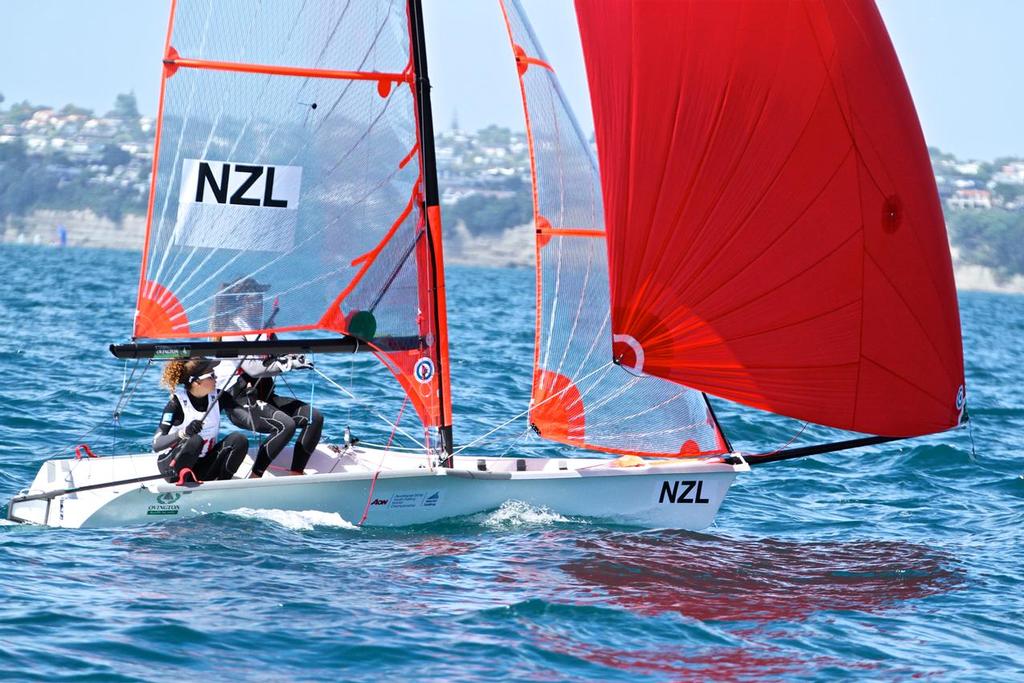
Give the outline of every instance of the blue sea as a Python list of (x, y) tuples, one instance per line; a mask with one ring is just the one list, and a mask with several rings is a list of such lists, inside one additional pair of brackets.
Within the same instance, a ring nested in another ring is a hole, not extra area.
[[(390, 530), (361, 528), (335, 515), (252, 509), (136, 528), (79, 531), (0, 525), (0, 679), (63, 681), (391, 681), (612, 681), (904, 679), (1024, 680), (1024, 297), (961, 293), (971, 427), (953, 433), (761, 467), (736, 482), (712, 528), (698, 533), (619, 528), (512, 503), (485, 514), (417, 528)], [(44, 459), (86, 441), (99, 453), (144, 450), (166, 397), (150, 369), (115, 425), (110, 415), (133, 367), (111, 357), (106, 345), (129, 336), (139, 257), (129, 252), (0, 246), (0, 372), (0, 497), (6, 500), (30, 482)], [(532, 353), (534, 276), (530, 270), (449, 268), (448, 287), (456, 441), (465, 444), (527, 408)], [(370, 356), (318, 358), (318, 366), (361, 399), (355, 402), (309, 373), (291, 379), (289, 389), (326, 412), (326, 439), (339, 441), (346, 424), (366, 442), (384, 443), (401, 406), (397, 385)], [(716, 401), (719, 416), (735, 447), (756, 453), (780, 448), (799, 431), (800, 424)], [(476, 452), (538, 455), (563, 452), (529, 434), (520, 418), (483, 443)], [(837, 437), (826, 429), (807, 428), (797, 444)]]

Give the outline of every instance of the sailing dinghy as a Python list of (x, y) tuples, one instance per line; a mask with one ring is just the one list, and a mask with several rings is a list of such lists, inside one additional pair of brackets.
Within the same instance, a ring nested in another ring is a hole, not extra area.
[[(947, 430), (966, 419), (959, 317), (944, 224), (921, 130), (892, 45), (871, 0), (838, 3), (810, 0), (576, 0), (576, 9), (592, 97), (598, 164), (517, 1), (500, 0), (521, 85), (531, 154), (536, 237), (537, 312), (530, 424), (542, 438), (595, 452), (592, 458), (484, 458), (463, 454), (453, 443), (441, 226), (420, 0), (277, 2), (176, 0), (167, 36), (147, 230), (132, 343), (111, 346), (116, 357), (154, 360), (200, 356), (233, 359), (292, 353), (370, 352), (391, 371), (430, 438), (419, 454), (344, 444), (319, 446), (303, 475), (171, 484), (158, 477), (154, 453), (50, 460), (7, 508), (11, 520), (64, 527), (111, 526), (173, 519), (245, 507), (326, 511), (369, 525), (410, 525), (489, 510), (516, 499), (560, 513), (640, 526), (700, 529), (711, 524), (733, 479), (751, 465)], [(872, 436), (747, 456), (733, 452), (705, 394), (797, 419)], [(263, 341), (228, 341), (272, 334), (281, 337)]]

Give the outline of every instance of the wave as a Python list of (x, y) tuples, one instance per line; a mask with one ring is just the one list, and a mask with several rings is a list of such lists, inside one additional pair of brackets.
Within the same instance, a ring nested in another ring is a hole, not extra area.
[(240, 508), (224, 513), (247, 519), (253, 519), (271, 522), (291, 530), (302, 531), (308, 531), (318, 527), (338, 528), (356, 530), (360, 527), (342, 518), (339, 514), (313, 510), (298, 511), (274, 509), (263, 509)]
[(512, 500), (504, 503), (497, 509), (491, 512), (480, 515), (476, 515), (472, 518), (485, 526), (498, 529), (571, 523), (582, 524), (589, 524), (585, 519), (566, 517), (543, 506), (534, 506), (521, 501)]

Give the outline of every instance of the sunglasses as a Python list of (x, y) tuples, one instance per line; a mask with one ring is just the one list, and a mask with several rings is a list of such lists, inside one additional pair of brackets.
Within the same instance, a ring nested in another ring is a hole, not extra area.
[(206, 379), (210, 379), (215, 377), (215, 372), (209, 372), (207, 373), (193, 377), (191, 381), (194, 382), (198, 382), (202, 381)]

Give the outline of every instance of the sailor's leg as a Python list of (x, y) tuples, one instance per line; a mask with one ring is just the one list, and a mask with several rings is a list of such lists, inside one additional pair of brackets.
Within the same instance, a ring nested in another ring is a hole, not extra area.
[(260, 477), (273, 460), (290, 440), (295, 432), (295, 424), (291, 417), (271, 404), (260, 402), (250, 404), (243, 404), (231, 409), (228, 413), (231, 422), (239, 427), (259, 433), (270, 435), (260, 444), (252, 471), (252, 476)]
[(181, 470), (185, 468), (195, 468), (204, 444), (201, 435), (193, 435), (159, 456), (157, 462), (159, 471), (167, 481), (172, 482), (176, 481)]
[(295, 431), (295, 421), (281, 410), (274, 409), (269, 415), (265, 414), (257, 420), (257, 431), (269, 433), (258, 451), (256, 461), (253, 466), (252, 475), (258, 477), (262, 475), (266, 469), (291, 439)]
[(224, 439), (214, 445), (206, 459), (210, 459), (213, 464), (205, 473), (205, 478), (212, 479), (226, 480), (231, 479), (243, 460), (248, 450), (248, 441), (243, 434), (236, 432), (229, 435)]
[(323, 416), (320, 411), (297, 399), (287, 399), (274, 395), (270, 399), (273, 404), (292, 417), (296, 425), (300, 430), (293, 452), (291, 470), (299, 473), (303, 471), (312, 453), (319, 443), (321, 437), (323, 425)]

